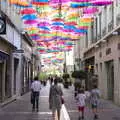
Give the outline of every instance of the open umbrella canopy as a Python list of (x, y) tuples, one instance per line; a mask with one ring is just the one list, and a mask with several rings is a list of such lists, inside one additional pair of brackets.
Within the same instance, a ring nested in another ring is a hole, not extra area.
[(24, 9), (20, 11), (20, 14), (24, 15), (25, 14), (32, 14), (36, 13), (36, 10), (32, 8), (24, 8)]
[[(23, 8), (20, 9), (21, 18), (23, 22), (27, 27), (25, 27), (25, 30), (32, 39), (32, 40), (36, 41), (38, 46), (38, 50), (41, 54), (48, 53), (54, 53), (56, 54), (64, 51), (68, 51), (72, 50), (73, 46), (75, 45), (74, 42), (75, 41), (80, 39), (87, 33), (89, 28), (92, 24), (93, 21), (94, 23), (94, 15), (99, 12), (100, 5), (101, 6), (111, 5), (113, 2), (113, 0), (9, 0), (10, 5), (15, 5)], [(57, 58), (52, 62), (61, 62), (62, 60), (63, 59)]]

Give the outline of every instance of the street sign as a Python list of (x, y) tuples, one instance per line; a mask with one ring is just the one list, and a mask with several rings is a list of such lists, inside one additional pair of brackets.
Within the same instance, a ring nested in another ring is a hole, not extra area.
[(5, 17), (0, 17), (0, 34), (6, 34), (6, 21)]

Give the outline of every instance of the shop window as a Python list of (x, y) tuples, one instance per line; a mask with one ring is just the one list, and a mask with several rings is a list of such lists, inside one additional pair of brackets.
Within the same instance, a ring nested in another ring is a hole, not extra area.
[(106, 51), (106, 55), (109, 55), (111, 52), (111, 48), (107, 48)]
[(102, 52), (100, 52), (99, 55), (100, 59), (102, 56)]
[(98, 73), (98, 64), (96, 64), (96, 70)]
[(102, 73), (102, 63), (100, 63), (100, 70)]
[(120, 50), (120, 43), (118, 43), (118, 50)]

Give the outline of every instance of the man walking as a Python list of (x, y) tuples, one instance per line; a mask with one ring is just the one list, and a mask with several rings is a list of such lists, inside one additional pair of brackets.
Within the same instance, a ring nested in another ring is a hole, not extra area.
[(35, 106), (38, 113), (39, 109), (39, 97), (41, 86), (41, 84), (39, 80), (38, 81), (38, 77), (35, 77), (33, 82), (31, 86), (32, 93), (33, 97), (33, 100), (32, 105), (33, 103), (32, 111), (35, 111)]

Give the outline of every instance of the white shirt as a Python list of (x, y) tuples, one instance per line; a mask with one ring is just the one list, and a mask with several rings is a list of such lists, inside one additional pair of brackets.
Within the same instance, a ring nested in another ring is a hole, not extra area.
[(41, 88), (41, 84), (40, 81), (34, 81), (31, 86), (31, 89), (35, 92), (39, 92)]
[(85, 91), (85, 94), (88, 99), (90, 96), (90, 92), (89, 91)]
[(83, 107), (84, 105), (85, 107), (85, 103), (86, 95), (82, 93), (80, 94), (78, 94), (76, 98), (79, 106)]

